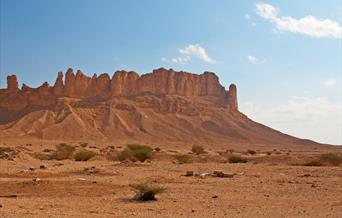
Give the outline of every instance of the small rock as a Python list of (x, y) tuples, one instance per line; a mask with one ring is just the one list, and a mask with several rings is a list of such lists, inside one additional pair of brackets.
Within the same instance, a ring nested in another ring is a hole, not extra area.
[(201, 173), (199, 176), (202, 178), (206, 178), (204, 177), (210, 176), (210, 173)]
[(38, 182), (42, 180), (38, 178), (35, 178), (31, 181), (36, 182)]
[(230, 178), (234, 177), (235, 173), (225, 173), (221, 171), (214, 171), (213, 174), (214, 177), (226, 178)]
[(86, 181), (86, 179), (84, 178), (79, 178), (76, 180), (81, 181)]
[(192, 208), (191, 212), (195, 212), (194, 208), (193, 210)]
[(215, 195), (211, 197), (214, 198), (214, 199), (219, 197), (216, 195)]
[(34, 171), (36, 169), (33, 167), (29, 167), (30, 172), (31, 171)]
[(44, 165), (40, 165), (40, 169), (45, 169), (48, 168)]
[(98, 182), (96, 181), (92, 181), (93, 184), (96, 184)]
[(0, 206), (1, 209), (3, 207), (1, 203)]
[(186, 176), (193, 176), (194, 174), (194, 172), (192, 171), (186, 171), (185, 177)]
[(96, 167), (93, 166), (89, 168), (84, 168), (84, 170), (83, 171), (90, 174), (94, 174), (99, 172), (98, 168), (97, 170)]

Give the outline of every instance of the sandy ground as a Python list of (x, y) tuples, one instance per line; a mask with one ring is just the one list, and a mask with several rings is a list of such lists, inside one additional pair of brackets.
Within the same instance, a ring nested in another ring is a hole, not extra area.
[[(78, 162), (71, 160), (58, 161), (52, 160), (30, 160), (16, 159), (12, 161), (0, 159), (0, 217), (342, 217), (342, 167), (318, 167), (290, 166), (286, 164), (254, 163), (236, 164), (212, 162), (200, 163), (178, 164), (171, 160), (154, 160), (148, 163), (123, 163), (104, 160), (92, 160), (85, 162)], [(129, 185), (138, 183), (155, 184), (166, 188), (165, 192), (158, 195), (156, 201), (141, 203), (131, 200), (135, 193)], [(217, 169), (229, 173), (237, 173), (233, 178), (201, 177), (188, 177), (182, 176), (188, 169), (198, 173), (212, 172)], [(95, 166), (96, 172), (84, 169)], [(40, 165), (45, 165), (47, 169), (39, 169)], [(40, 181), (32, 181), (37, 177)], [(28, 170), (31, 166), (35, 170)]]

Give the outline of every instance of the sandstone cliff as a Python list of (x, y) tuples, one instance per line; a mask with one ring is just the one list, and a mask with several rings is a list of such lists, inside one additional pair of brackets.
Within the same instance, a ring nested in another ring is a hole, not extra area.
[(190, 98), (213, 96), (217, 98), (215, 103), (219, 107), (224, 107), (233, 112), (238, 110), (236, 85), (231, 84), (227, 92), (224, 87), (220, 85), (218, 77), (212, 72), (205, 72), (200, 75), (184, 72), (178, 72), (161, 68), (150, 73), (140, 76), (135, 72), (119, 71), (115, 72), (111, 79), (108, 74), (95, 75), (87, 78), (79, 69), (75, 75), (72, 69), (68, 69), (65, 75), (65, 79), (63, 82), (63, 73), (59, 72), (55, 83), (52, 87), (46, 82), (38, 88), (31, 88), (24, 84), (20, 90), (16, 76), (12, 75), (7, 77), (7, 89), (0, 89), (0, 108), (4, 108), (10, 110), (20, 110), (30, 106), (46, 106), (55, 104), (60, 97), (80, 98), (81, 99), (93, 97), (109, 98), (118, 97), (126, 97), (145, 94), (160, 95), (171, 95), (184, 96)]

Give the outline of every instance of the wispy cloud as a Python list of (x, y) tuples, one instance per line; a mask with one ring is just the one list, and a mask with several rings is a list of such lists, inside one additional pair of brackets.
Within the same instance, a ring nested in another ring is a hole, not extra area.
[(335, 79), (329, 79), (325, 81), (324, 80), (324, 85), (329, 87), (333, 87), (336, 86), (337, 82)]
[(174, 63), (184, 64), (190, 61), (192, 57), (195, 57), (207, 63), (213, 64), (217, 62), (215, 61), (209, 56), (204, 48), (197, 44), (190, 44), (184, 48), (180, 49), (179, 50), (179, 56), (176, 57), (171, 59)]
[(260, 64), (265, 62), (265, 59), (261, 60), (258, 58), (252, 55), (249, 55), (245, 57), (247, 58), (247, 59), (250, 63), (255, 64)]
[(253, 102), (243, 102), (240, 106), (240, 110), (253, 119), (271, 127), (284, 132), (298, 137), (312, 139), (321, 142), (338, 144), (342, 144), (342, 104), (329, 101), (326, 97), (300, 96), (302, 97), (292, 97), (287, 102), (271, 107), (265, 107)]
[(297, 19), (290, 16), (279, 16), (279, 10), (271, 4), (260, 3), (256, 5), (257, 14), (275, 25), (275, 29), (281, 32), (286, 32), (286, 31), (294, 33), (298, 33), (306, 35), (317, 38), (329, 37), (332, 38), (342, 38), (342, 26), (336, 21), (328, 19), (320, 19), (310, 15)]
[(167, 62), (167, 58), (165, 57), (161, 57), (161, 61), (163, 62)]

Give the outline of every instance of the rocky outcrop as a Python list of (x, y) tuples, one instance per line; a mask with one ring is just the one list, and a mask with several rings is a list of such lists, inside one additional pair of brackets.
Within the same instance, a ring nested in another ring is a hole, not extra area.
[[(105, 73), (98, 76), (95, 74), (91, 78), (86, 76), (79, 69), (75, 75), (73, 71), (70, 67), (65, 74), (65, 80), (63, 83), (63, 73), (59, 72), (56, 80), (52, 88), (47, 82), (37, 88), (31, 88), (23, 84), (21, 91), (18, 87), (18, 82), (16, 76), (12, 75), (7, 77), (7, 89), (0, 90), (0, 107), (10, 109), (14, 101), (16, 101), (16, 108), (23, 108), (29, 105), (44, 105), (53, 104), (60, 97), (82, 98), (95, 97), (109, 98), (118, 97), (124, 97), (148, 94), (157, 96), (164, 95), (174, 95), (192, 98), (211, 96), (215, 98), (218, 106), (227, 108), (230, 112), (238, 111), (237, 96), (237, 90), (234, 84), (230, 85), (228, 92), (219, 82), (219, 78), (212, 72), (205, 72), (199, 75), (181, 71), (177, 72), (171, 69), (160, 68), (150, 73), (139, 76), (136, 72), (118, 71), (111, 78)], [(168, 111), (173, 111), (177, 112), (179, 103), (172, 100), (161, 104), (165, 106), (159, 110), (164, 111), (166, 107)]]
[(7, 93), (12, 94), (14, 94), (18, 92), (19, 91), (17, 78), (16, 75), (9, 75), (11, 76), (7, 76)]

